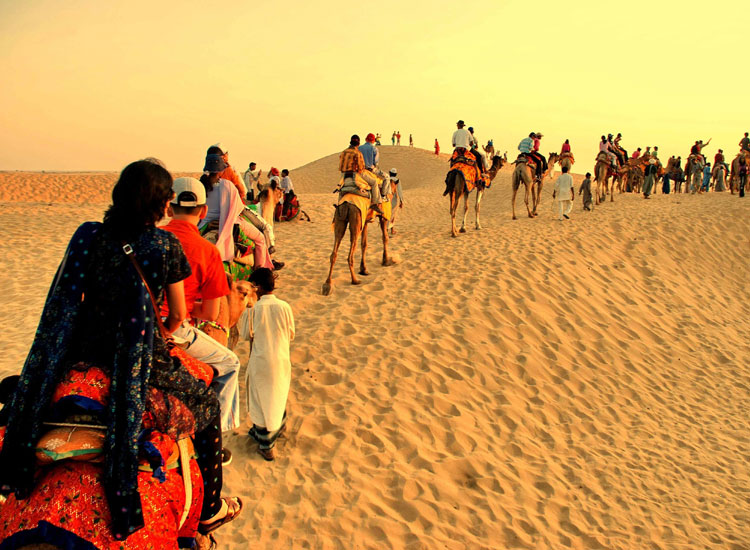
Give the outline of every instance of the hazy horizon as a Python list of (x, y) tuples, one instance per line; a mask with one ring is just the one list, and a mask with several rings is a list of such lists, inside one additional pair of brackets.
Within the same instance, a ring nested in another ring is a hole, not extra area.
[[(219, 9), (192, 2), (112, 2), (32, 0), (22, 3), (0, 2), (0, 68), (7, 77), (1, 90), (0, 170), (117, 171), (135, 159), (152, 156), (162, 159), (171, 171), (200, 171), (207, 146), (219, 141), (228, 148), (233, 166), (242, 171), (252, 159), (261, 167), (299, 167), (347, 147), (350, 134), (382, 133), (385, 146), (394, 130), (400, 130), (404, 147), (411, 132), (418, 147), (430, 150), (436, 137), (445, 153), (459, 117), (474, 127), (482, 144), (493, 138), (497, 150), (514, 156), (518, 142), (531, 131), (543, 132), (542, 152), (558, 151), (568, 137), (583, 173), (592, 165), (601, 134), (622, 132), (625, 149), (658, 145), (661, 157), (687, 154), (694, 140), (714, 138), (706, 151), (711, 157), (719, 146), (731, 157), (748, 125), (743, 95), (750, 79), (742, 70), (716, 79), (714, 68), (744, 66), (744, 18), (698, 16), (681, 2), (632, 2), (626, 9), (585, 0), (563, 7), (548, 0), (529, 5), (516, 2), (496, 2), (467, 9), (450, 1), (364, 4), (287, 2), (280, 5), (250, 5), (237, 0), (227, 0)], [(720, 0), (708, 14), (731, 14), (743, 5)]]

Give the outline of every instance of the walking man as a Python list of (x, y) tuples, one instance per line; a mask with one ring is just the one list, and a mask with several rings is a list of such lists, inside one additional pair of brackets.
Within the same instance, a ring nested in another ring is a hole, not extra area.
[(559, 206), (559, 220), (568, 219), (572, 208), (572, 204), (574, 197), (573, 181), (572, 177), (568, 172), (569, 168), (565, 165), (562, 169), (562, 173), (556, 180), (553, 193), (553, 197)]

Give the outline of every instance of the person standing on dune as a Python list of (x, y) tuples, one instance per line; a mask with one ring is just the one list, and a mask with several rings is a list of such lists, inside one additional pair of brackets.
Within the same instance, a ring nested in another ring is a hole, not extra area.
[(440, 146), (437, 138), (436, 137), (434, 143), (435, 155), (439, 155), (440, 151)]

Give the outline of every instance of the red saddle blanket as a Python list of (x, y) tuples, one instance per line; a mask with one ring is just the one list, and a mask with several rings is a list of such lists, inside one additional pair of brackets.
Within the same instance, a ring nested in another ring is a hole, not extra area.
[(464, 177), (468, 192), (471, 192), (474, 188), (477, 181), (481, 176), (478, 168), (476, 159), (470, 151), (466, 151), (462, 154), (460, 154), (456, 151), (454, 151), (449, 162), (452, 170), (457, 169), (461, 171)]

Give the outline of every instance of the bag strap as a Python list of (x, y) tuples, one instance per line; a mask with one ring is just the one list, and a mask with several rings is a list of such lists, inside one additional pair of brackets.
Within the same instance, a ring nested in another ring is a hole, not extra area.
[(136, 258), (134, 251), (131, 245), (123, 241), (122, 249), (136, 270), (146, 288), (150, 298), (154, 312), (155, 319), (163, 338), (168, 342), (173, 338), (162, 321), (159, 308), (154, 295)]

